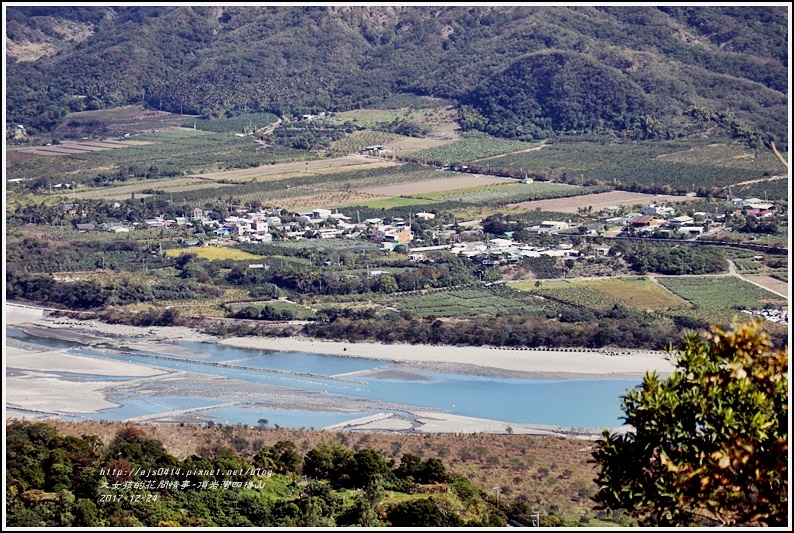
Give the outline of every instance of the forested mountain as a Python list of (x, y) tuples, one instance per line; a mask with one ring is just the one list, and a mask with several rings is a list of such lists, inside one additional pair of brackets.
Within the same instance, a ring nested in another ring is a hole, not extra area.
[(687, 134), (716, 121), (761, 139), (787, 144), (788, 14), (786, 6), (659, 6), (585, 6), (563, 7), (505, 6), (312, 6), (278, 7), (254, 6), (194, 7), (184, 6), (94, 7), (7, 7), (7, 121), (24, 125), (31, 131), (45, 131), (62, 119), (66, 112), (141, 103), (157, 109), (214, 116), (247, 111), (269, 111), (278, 115), (342, 110), (373, 105), (394, 94), (405, 93), (443, 97), (459, 103), (463, 127), (506, 137), (534, 139), (561, 132), (604, 131), (640, 138), (669, 138)]

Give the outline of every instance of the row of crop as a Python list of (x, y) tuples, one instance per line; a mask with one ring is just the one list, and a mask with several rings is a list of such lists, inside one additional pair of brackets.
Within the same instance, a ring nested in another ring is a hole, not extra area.
[(691, 148), (658, 156), (659, 160), (692, 164), (705, 164), (724, 167), (729, 167), (759, 172), (770, 171), (776, 167), (780, 167), (780, 172), (784, 170), (771, 150), (755, 151), (742, 144), (721, 143), (717, 144), (696, 145)]
[(562, 303), (579, 307), (600, 310), (608, 310), (618, 306), (627, 306), (626, 302), (620, 300), (595, 289), (589, 287), (572, 285), (563, 287), (553, 288), (544, 288), (542, 285), (532, 292), (540, 296)]
[(537, 308), (519, 301), (498, 297), (490, 296), (482, 291), (467, 291), (474, 294), (464, 295), (456, 291), (439, 295), (433, 294), (424, 296), (402, 297), (395, 300), (393, 305), (401, 310), (408, 311), (422, 318), (464, 316), (493, 315), (507, 311), (520, 311), (524, 313), (537, 310)]
[(277, 180), (233, 184), (224, 188), (221, 192), (209, 190), (186, 191), (174, 194), (174, 200), (195, 201), (204, 198), (216, 197), (220, 194), (227, 197), (250, 200), (269, 201), (321, 193), (325, 193), (357, 189), (374, 186), (389, 185), (422, 181), (433, 175), (433, 171), (420, 166), (410, 165), (361, 169), (324, 174), (309, 174)]
[(720, 161), (711, 161), (709, 157), (680, 161), (668, 156), (690, 149), (696, 154), (699, 146), (678, 142), (652, 144), (648, 143), (626, 144), (574, 143), (545, 145), (541, 150), (517, 153), (487, 160), (492, 168), (505, 168), (527, 172), (536, 171), (553, 171), (558, 175), (567, 174), (569, 179), (599, 180), (605, 183), (620, 184), (625, 188), (635, 183), (646, 186), (655, 183), (667, 184), (673, 192), (681, 188), (690, 190), (694, 187), (724, 187), (779, 172), (780, 166), (767, 156), (757, 158), (743, 165), (725, 165)]
[(755, 309), (762, 308), (767, 303), (785, 305), (785, 299), (763, 289), (732, 276), (723, 277), (665, 277), (659, 278), (660, 283), (670, 290), (689, 301), (697, 307), (707, 309)]
[(583, 187), (564, 184), (550, 183), (531, 183), (533, 184), (498, 185), (483, 187), (479, 187), (475, 190), (468, 190), (446, 191), (429, 195), (420, 195), (424, 198), (432, 198), (442, 200), (456, 200), (460, 202), (476, 204), (500, 204), (515, 203), (534, 200), (560, 198), (603, 192), (610, 189), (605, 187)]
[(9, 169), (9, 178), (17, 177), (21, 178), (49, 176), (62, 180), (64, 174), (72, 174), (77, 180), (82, 176), (92, 176), (100, 172), (114, 172), (100, 169), (124, 169), (130, 166), (154, 167), (176, 171), (179, 175), (186, 172), (196, 172), (208, 167), (233, 168), (246, 168), (277, 161), (296, 159), (306, 155), (296, 151), (280, 147), (269, 147), (263, 151), (261, 146), (247, 139), (243, 139), (225, 134), (212, 134), (201, 132), (183, 131), (169, 132), (140, 136), (136, 139), (150, 144), (136, 145), (128, 144), (116, 149), (57, 157), (38, 157), (20, 162)]
[(502, 139), (483, 134), (471, 134), (465, 138), (452, 143), (415, 152), (403, 159), (428, 163), (444, 166), (456, 163), (466, 164), (480, 159), (531, 148), (536, 145), (519, 141)]
[(356, 153), (368, 146), (383, 145), (403, 137), (397, 134), (386, 132), (370, 130), (356, 131), (333, 143), (331, 147), (331, 151), (344, 154)]

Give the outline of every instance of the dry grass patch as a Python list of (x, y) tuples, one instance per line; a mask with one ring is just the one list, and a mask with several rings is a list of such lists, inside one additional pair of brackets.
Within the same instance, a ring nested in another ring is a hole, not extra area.
[(692, 306), (687, 301), (661, 286), (646, 278), (623, 278), (619, 279), (608, 279), (592, 281), (577, 281), (573, 284), (588, 286), (625, 302), (640, 309), (651, 310), (659, 310), (684, 307), (688, 308)]
[(357, 170), (361, 168), (377, 168), (377, 166), (387, 166), (397, 164), (380, 161), (375, 161), (359, 155), (350, 155), (341, 157), (307, 161), (262, 165), (254, 168), (194, 174), (199, 177), (214, 180), (231, 180), (258, 179), (264, 176), (294, 172), (310, 172), (314, 174), (334, 171), (329, 169), (337, 169), (341, 167), (353, 167)]
[(298, 212), (306, 210), (310, 208), (326, 208), (341, 207), (353, 205), (364, 205), (372, 202), (391, 198), (390, 196), (369, 194), (358, 191), (340, 191), (283, 199), (276, 202), (278, 208)]
[(206, 246), (202, 247), (198, 247), (171, 249), (165, 251), (165, 254), (170, 257), (177, 257), (183, 254), (196, 254), (198, 257), (209, 260), (224, 260), (228, 259), (235, 260), (244, 261), (261, 259), (262, 256), (252, 254), (233, 248), (217, 246)]

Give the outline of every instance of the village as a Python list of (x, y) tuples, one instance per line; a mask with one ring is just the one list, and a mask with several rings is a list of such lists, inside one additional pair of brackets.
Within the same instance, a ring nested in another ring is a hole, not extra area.
[[(679, 238), (690, 239), (732, 229), (726, 226), (726, 212), (697, 211), (684, 214), (686, 208), (649, 204), (637, 212), (628, 212), (625, 206), (605, 206), (593, 221), (578, 223), (570, 221), (547, 220), (510, 231), (496, 238), (483, 239), (482, 220), (463, 221), (452, 224), (435, 224), (435, 213), (422, 212), (414, 213), (408, 221), (401, 217), (356, 219), (335, 210), (321, 208), (290, 214), (278, 209), (248, 210), (240, 206), (222, 220), (198, 207), (193, 207), (183, 216), (170, 219), (160, 216), (139, 223), (125, 224), (109, 222), (99, 225), (91, 223), (75, 223), (76, 231), (105, 231), (113, 233), (127, 233), (132, 230), (150, 228), (201, 228), (192, 237), (180, 240), (185, 247), (208, 246), (228, 246), (237, 243), (270, 243), (277, 240), (330, 239), (355, 239), (378, 243), (380, 249), (386, 252), (400, 251), (406, 253), (411, 261), (425, 260), (425, 251), (446, 250), (486, 266), (517, 262), (526, 257), (576, 257), (580, 253), (569, 242), (545, 246), (534, 246), (513, 240), (514, 231), (523, 230), (530, 235), (546, 235)], [(729, 203), (737, 208), (733, 215), (752, 215), (759, 219), (776, 215), (777, 205), (755, 198), (746, 199), (734, 198)], [(596, 255), (608, 255), (609, 246), (595, 247)], [(414, 231), (418, 222), (424, 228), (419, 232)], [(74, 207), (66, 204), (64, 210)]]

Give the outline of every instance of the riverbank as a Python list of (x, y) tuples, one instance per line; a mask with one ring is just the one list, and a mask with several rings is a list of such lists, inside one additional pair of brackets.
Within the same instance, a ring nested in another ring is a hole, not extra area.
[[(330, 342), (304, 338), (217, 338), (186, 327), (138, 327), (42, 316), (34, 310), (6, 305), (7, 324), (35, 336), (78, 342), (97, 347), (140, 350), (199, 359), (204, 355), (199, 350), (188, 350), (174, 346), (174, 342), (209, 342), (224, 346), (274, 351), (333, 355), (381, 360), (396, 366), (347, 373), (335, 377), (358, 378), (415, 379), (415, 373), (434, 372), (526, 379), (599, 379), (640, 378), (648, 370), (665, 375), (674, 367), (663, 353), (638, 351), (546, 350), (515, 350), (484, 347), (426, 346), (392, 344)], [(10, 337), (6, 342), (10, 356), (6, 361), (7, 408), (15, 409), (14, 416), (27, 410), (29, 417), (41, 417), (56, 413), (62, 415), (96, 413), (116, 405), (107, 396), (119, 390), (133, 391), (137, 387), (161, 393), (172, 389), (177, 383), (195, 381), (195, 375), (133, 363), (75, 355), (63, 350), (37, 348)], [(219, 404), (243, 398), (266, 398), (266, 405), (281, 410), (350, 412), (351, 420), (327, 426), (331, 430), (436, 433), (505, 433), (591, 437), (601, 432), (592, 429), (518, 424), (462, 416), (407, 406), (374, 401), (350, 401), (343, 398), (269, 385), (254, 387), (238, 380), (200, 377), (199, 381), (211, 382), (212, 397)], [(158, 422), (201, 421), (200, 409), (192, 409), (175, 416), (174, 410), (146, 416), (148, 420)], [(114, 376), (127, 378), (123, 383), (113, 381)], [(361, 416), (362, 411), (378, 414)]]

